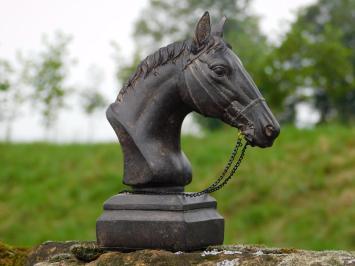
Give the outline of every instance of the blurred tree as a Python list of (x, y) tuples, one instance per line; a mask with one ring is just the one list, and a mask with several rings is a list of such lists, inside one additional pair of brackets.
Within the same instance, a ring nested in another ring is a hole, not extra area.
[[(0, 90), (1, 92), (5, 92), (8, 91), (11, 85), (10, 82), (10, 75), (11, 75), (13, 71), (11, 66), (9, 62), (5, 60), (0, 60)], [(1, 103), (5, 102), (4, 101), (3, 97), (1, 100)], [(1, 113), (0, 113), (1, 116), (3, 114)]]
[(6, 125), (5, 134), (5, 140), (10, 142), (12, 134), (12, 126), (19, 113), (20, 105), (25, 99), (25, 92), (21, 88), (18, 77), (15, 72), (12, 65), (8, 61), (4, 60), (0, 60), (0, 120)]
[(71, 40), (71, 37), (61, 32), (56, 32), (53, 39), (49, 40), (48, 36), (43, 36), (43, 51), (36, 55), (28, 58), (21, 57), (24, 69), (23, 74), (23, 79), (26, 84), (30, 85), (33, 90), (31, 97), (35, 105), (39, 107), (47, 133), (48, 134), (50, 129), (53, 127), (58, 117), (59, 111), (65, 107), (64, 98), (71, 92), (71, 88), (66, 84), (66, 80), (68, 73), (68, 68), (70, 64), (74, 62), (69, 56), (68, 46)]
[(354, 99), (355, 93), (354, 73), (355, 67), (355, 29), (354, 25), (355, 1), (351, 0), (341, 0), (337, 1), (327, 0), (318, 0), (318, 2), (299, 11), (298, 18), (286, 35), (280, 46), (270, 55), (262, 76), (263, 83), (271, 97), (273, 105), (280, 107), (287, 95), (292, 94), (300, 88), (313, 88), (314, 92), (315, 105), (321, 113), (321, 122), (327, 121), (332, 113), (332, 110), (336, 110), (340, 119), (346, 121), (355, 116), (355, 103)]
[[(150, 0), (147, 7), (143, 10), (135, 25), (134, 36), (135, 42), (137, 46), (135, 56), (131, 64), (123, 64), (117, 61), (117, 65), (119, 65), (117, 78), (120, 84), (126, 80), (133, 71), (140, 60), (140, 55), (148, 55), (159, 47), (174, 41), (190, 38), (192, 35), (197, 21), (204, 11), (208, 10), (214, 23), (217, 23), (225, 14), (228, 18), (227, 22), (225, 26), (224, 37), (241, 59), (257, 84), (259, 83), (265, 60), (269, 51), (269, 47), (266, 38), (261, 33), (259, 27), (259, 19), (250, 11), (250, 0), (225, 0), (221, 1), (207, 0), (182, 0), (180, 1), (168, 0), (161, 1), (157, 0)], [(218, 120), (203, 121), (206, 119), (201, 116), (194, 117), (205, 127), (212, 129), (220, 128), (221, 124)]]
[[(0, 121), (7, 121), (9, 116), (9, 104), (10, 98), (9, 100), (10, 90), (12, 85), (10, 79), (10, 75), (11, 75), (13, 71), (11, 66), (9, 62), (4, 60), (0, 60)], [(9, 139), (9, 134), (7, 129), (5, 135), (5, 139), (8, 141)]]
[(90, 66), (88, 73), (90, 84), (84, 88), (80, 94), (81, 99), (82, 107), (84, 111), (89, 117), (88, 122), (88, 141), (92, 140), (95, 128), (94, 124), (94, 120), (93, 118), (95, 113), (99, 110), (103, 109), (107, 105), (107, 101), (103, 95), (101, 94), (99, 89), (102, 81), (102, 72), (98, 67)]

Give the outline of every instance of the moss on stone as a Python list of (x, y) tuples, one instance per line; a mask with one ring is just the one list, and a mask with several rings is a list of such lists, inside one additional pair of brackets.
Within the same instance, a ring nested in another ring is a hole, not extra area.
[(75, 257), (72, 254), (68, 253), (58, 253), (60, 254), (56, 254), (52, 256), (48, 259), (48, 262), (52, 263), (57, 262), (72, 260)]
[(82, 243), (73, 245), (70, 249), (71, 253), (78, 259), (87, 262), (93, 261), (94, 260), (105, 252), (105, 250), (99, 247), (96, 243), (97, 242), (84, 242)]
[(25, 265), (29, 251), (29, 249), (23, 248), (14, 248), (10, 246), (0, 242), (0, 265), (3, 266), (20, 266)]

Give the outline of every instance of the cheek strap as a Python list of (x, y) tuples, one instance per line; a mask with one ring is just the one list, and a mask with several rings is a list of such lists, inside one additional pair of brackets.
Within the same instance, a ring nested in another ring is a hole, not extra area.
[[(199, 75), (200, 73), (205, 80), (209, 79), (208, 78), (207, 75), (202, 69), (198, 60), (197, 60), (192, 63), (194, 64), (189, 65), (188, 69), (195, 80), (198, 84), (200, 88), (204, 91), (215, 105), (223, 112), (225, 108), (217, 101), (216, 102), (215, 97), (213, 97), (209, 91), (204, 85), (202, 80), (200, 79)], [(187, 89), (189, 90), (190, 96), (192, 94), (190, 91), (191, 91), (191, 87), (190, 89), (187, 85)], [(197, 73), (195, 68), (194, 67), (195, 65), (198, 70), (199, 70), (199, 73)], [(214, 85), (212, 89), (216, 89)]]

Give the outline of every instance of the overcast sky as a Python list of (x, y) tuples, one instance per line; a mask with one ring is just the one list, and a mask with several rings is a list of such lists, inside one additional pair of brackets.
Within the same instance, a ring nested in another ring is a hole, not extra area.
[[(101, 90), (112, 102), (115, 98), (118, 89), (113, 76), (114, 67), (112, 58), (113, 50), (110, 43), (115, 40), (120, 46), (128, 58), (132, 52), (134, 44), (131, 38), (133, 23), (139, 15), (141, 9), (148, 3), (144, 0), (131, 0), (127, 1), (107, 0), (9, 0), (0, 0), (0, 57), (13, 61), (17, 50), (25, 53), (38, 51), (41, 46), (41, 36), (59, 30), (72, 35), (74, 39), (70, 47), (71, 54), (79, 61), (71, 73), (70, 84), (88, 85), (87, 69), (94, 65), (100, 68), (104, 74)], [(97, 141), (108, 141), (116, 139), (114, 133), (107, 122), (103, 112), (97, 115), (90, 130), (87, 117), (82, 115), (80, 109), (75, 107), (62, 113), (58, 122), (55, 134), (51, 137), (58, 141), (84, 141), (90, 136)], [(272, 41), (277, 41), (288, 28), (289, 23), (295, 19), (295, 11), (300, 7), (315, 2), (314, 0), (253, 0), (253, 10), (262, 17), (261, 28)], [(29, 141), (42, 139), (44, 135), (39, 116), (34, 111), (26, 110), (22, 113), (23, 118), (16, 120), (13, 135), (13, 140)], [(4, 134), (4, 125), (0, 123), (0, 139)], [(191, 123), (184, 127), (190, 128)]]

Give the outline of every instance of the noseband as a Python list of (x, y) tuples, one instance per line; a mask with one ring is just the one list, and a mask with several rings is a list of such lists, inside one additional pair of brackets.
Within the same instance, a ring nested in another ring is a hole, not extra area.
[(260, 103), (265, 102), (265, 99), (261, 97), (259, 99), (259, 97), (253, 100), (246, 106), (240, 111), (238, 113), (236, 118), (238, 118), (240, 116), (244, 116), (244, 115), (248, 110), (249, 109)]

